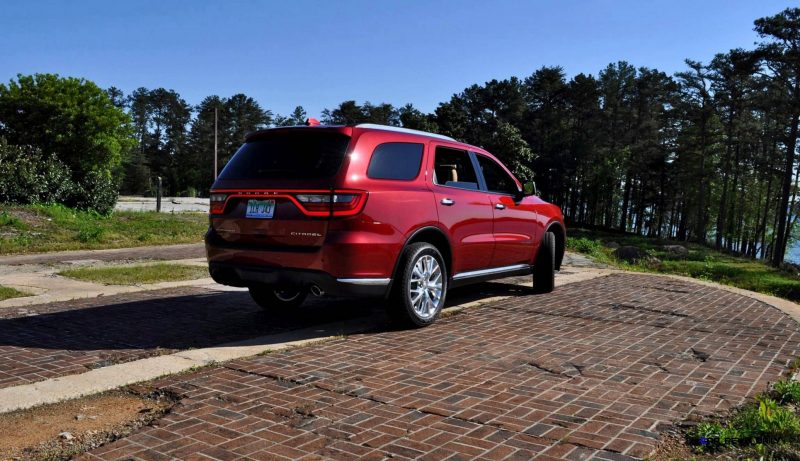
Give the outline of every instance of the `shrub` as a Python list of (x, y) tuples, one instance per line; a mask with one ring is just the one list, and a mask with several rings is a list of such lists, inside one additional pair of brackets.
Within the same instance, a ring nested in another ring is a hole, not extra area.
[(37, 148), (29, 146), (19, 146), (9, 145), (4, 138), (0, 137), (0, 202), (25, 204), (40, 203), (54, 203), (63, 201), (71, 194), (74, 186), (70, 178), (71, 174), (69, 168), (53, 155), (45, 155)]
[(568, 239), (567, 242), (570, 250), (596, 257), (604, 256), (602, 243), (600, 241), (583, 237)]
[(102, 215), (106, 215), (112, 212), (118, 197), (119, 186), (110, 173), (106, 172), (91, 171), (73, 190), (73, 194), (66, 203), (67, 205), (86, 210), (93, 210)]

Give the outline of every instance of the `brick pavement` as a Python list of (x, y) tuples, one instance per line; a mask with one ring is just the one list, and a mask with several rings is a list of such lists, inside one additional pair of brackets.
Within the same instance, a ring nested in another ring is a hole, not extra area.
[(296, 315), (282, 315), (268, 314), (252, 302), (247, 292), (221, 291), (194, 287), (149, 291), (0, 310), (0, 388), (40, 381), (51, 378), (85, 372), (92, 369), (185, 349), (215, 346), (222, 343), (306, 327), (311, 325), (370, 314), (370, 307), (361, 302), (338, 300), (313, 300)]
[(800, 328), (782, 312), (758, 301), (713, 288), (640, 274), (619, 274), (560, 287), (553, 294), (521, 296), (465, 311), (422, 330), (371, 332), (324, 344), (239, 360), (191, 374), (169, 377), (155, 384), (183, 395), (182, 401), (157, 424), (82, 456), (83, 460), (130, 459), (453, 459), (640, 459), (652, 450), (664, 429), (686, 417), (727, 410), (779, 378), (789, 362), (800, 354)]

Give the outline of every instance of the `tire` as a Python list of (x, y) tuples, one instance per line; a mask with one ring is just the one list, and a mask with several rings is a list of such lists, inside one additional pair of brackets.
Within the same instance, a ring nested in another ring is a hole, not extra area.
[(533, 272), (533, 291), (536, 293), (548, 293), (554, 291), (555, 281), (555, 249), (556, 245), (555, 234), (551, 232), (546, 232), (543, 237), (534, 265)]
[(252, 299), (261, 307), (265, 310), (270, 311), (287, 308), (296, 308), (303, 304), (309, 292), (300, 288), (288, 288), (265, 285), (249, 286), (249, 292)]
[(439, 315), (445, 302), (448, 282), (448, 274), (443, 258), (437, 248), (428, 243), (422, 242), (409, 245), (403, 252), (401, 263), (390, 300), (389, 313), (394, 322), (403, 326), (422, 327), (433, 324)]

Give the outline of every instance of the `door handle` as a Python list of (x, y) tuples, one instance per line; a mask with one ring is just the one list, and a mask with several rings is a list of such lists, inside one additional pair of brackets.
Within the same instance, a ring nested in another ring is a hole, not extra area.
[(441, 200), (441, 204), (442, 204), (446, 206), (452, 206), (455, 202), (455, 201), (449, 198), (445, 198)]
[(500, 203), (496, 203), (498, 204), (495, 204), (495, 208), (501, 210), (506, 208), (506, 206)]

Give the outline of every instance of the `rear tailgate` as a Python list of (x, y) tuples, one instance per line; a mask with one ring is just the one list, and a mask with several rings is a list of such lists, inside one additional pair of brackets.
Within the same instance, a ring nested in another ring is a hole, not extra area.
[(296, 129), (262, 133), (245, 143), (236, 153), (222, 172), (212, 188), (211, 225), (220, 238), (228, 242), (273, 247), (318, 247), (324, 242), (332, 209), (333, 179), (340, 168), (350, 139), (347, 135), (338, 131), (311, 129)]
[[(251, 191), (231, 191), (223, 215), (211, 215), (211, 225), (219, 236), (224, 240), (232, 243), (255, 244), (270, 246), (322, 246), (328, 227), (328, 217), (314, 217), (305, 215), (289, 194), (270, 191), (259, 192)], [(251, 212), (248, 216), (248, 204)], [(265, 208), (271, 210), (263, 212)]]

